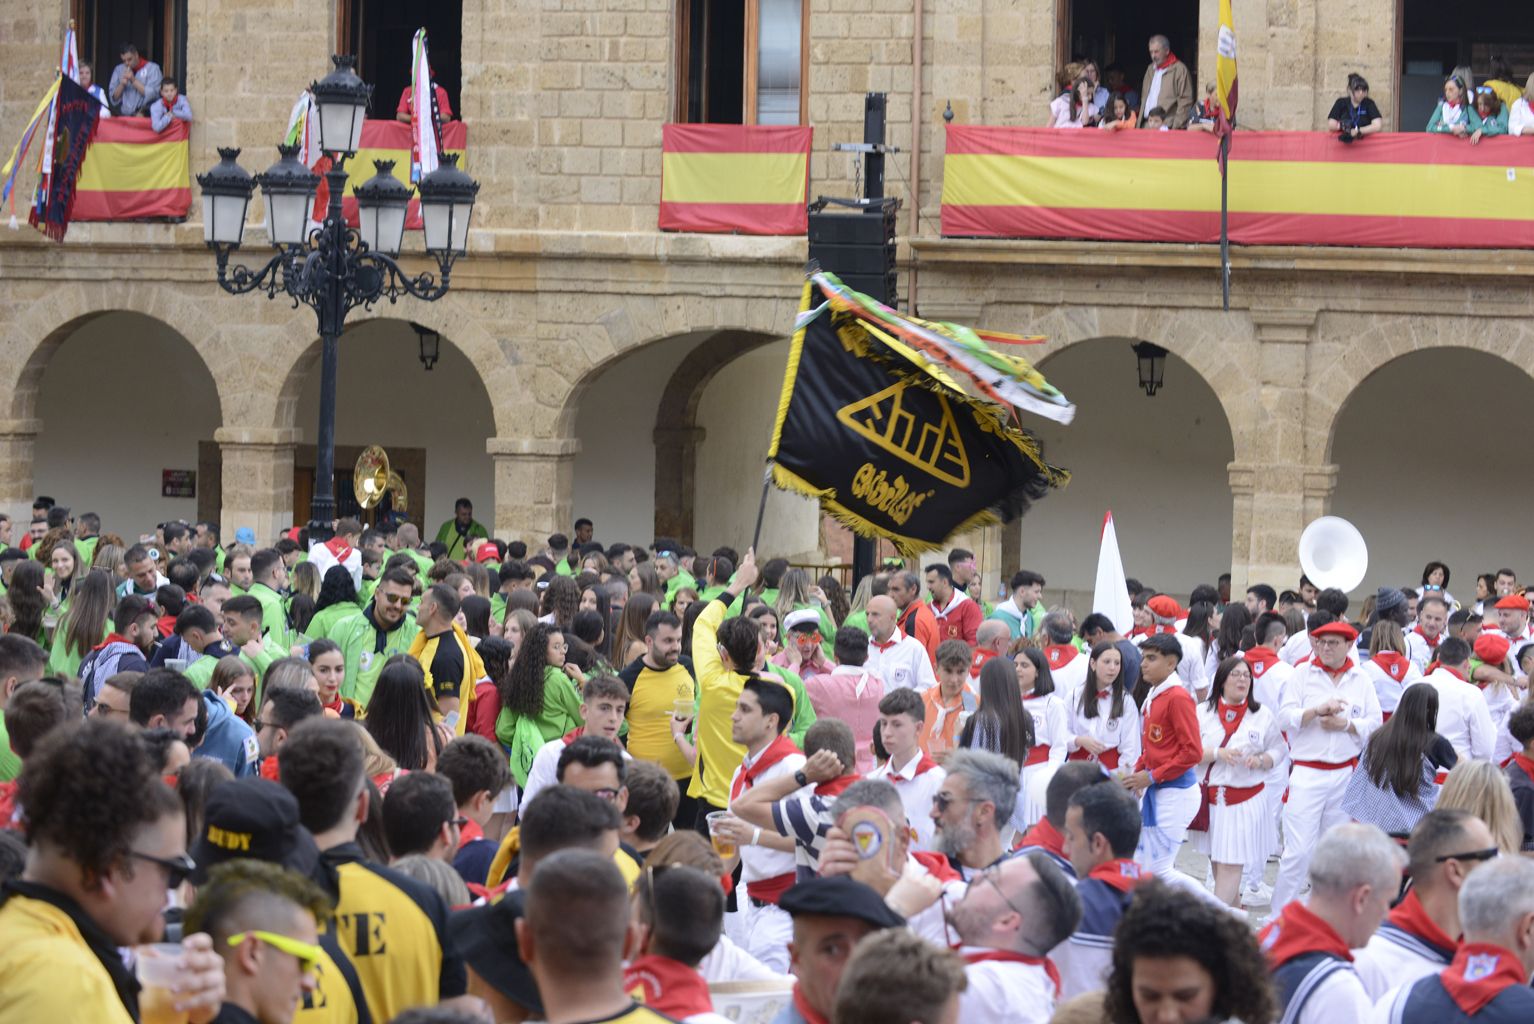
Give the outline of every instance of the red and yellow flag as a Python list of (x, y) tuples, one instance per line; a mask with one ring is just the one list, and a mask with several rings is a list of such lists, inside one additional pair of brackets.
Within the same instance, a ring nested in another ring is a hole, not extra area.
[(663, 125), (662, 179), (658, 226), (663, 230), (774, 235), (806, 234), (809, 156), (812, 134), (811, 127), (683, 124)]
[(100, 119), (78, 176), (72, 221), (107, 221), (187, 217), (192, 200), (189, 160), (189, 124), (173, 118), (163, 132), (155, 132), (147, 118), (119, 117)]

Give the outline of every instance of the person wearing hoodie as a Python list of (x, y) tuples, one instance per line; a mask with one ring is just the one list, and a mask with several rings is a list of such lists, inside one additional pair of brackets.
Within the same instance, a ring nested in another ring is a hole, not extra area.
[(102, 681), (117, 673), (130, 671), (143, 672), (148, 670), (148, 655), (158, 635), (154, 610), (147, 600), (134, 594), (120, 599), (114, 612), (112, 632), (85, 657), (80, 666), (84, 705), (89, 709)]
[[(202, 741), (193, 752), (193, 756), (215, 760), (227, 766), (237, 779), (257, 775), (259, 757), (259, 745), (252, 728), (236, 715), (227, 700), (211, 688), (205, 688), (201, 695), (205, 708), (207, 722)], [(217, 658), (204, 658), (211, 664), (216, 662)]]
[(1037, 573), (1029, 570), (1020, 570), (1011, 577), (1010, 584), (1011, 596), (995, 608), (989, 617), (1007, 623), (1013, 640), (1036, 634), (1041, 624), (1044, 612), (1041, 594), (1045, 579)]

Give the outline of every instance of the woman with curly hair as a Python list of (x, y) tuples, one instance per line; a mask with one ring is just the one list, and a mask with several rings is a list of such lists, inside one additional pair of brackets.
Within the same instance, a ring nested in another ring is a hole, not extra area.
[(563, 633), (551, 624), (539, 623), (523, 638), (509, 672), (498, 685), (501, 706), (495, 726), (496, 739), (510, 750), (511, 769), (519, 787), (525, 786), (532, 760), (544, 744), (580, 726), (580, 691), (585, 681), (579, 670), (566, 662), (567, 643)]
[(553, 624), (561, 630), (570, 630), (575, 614), (579, 609), (581, 594), (579, 586), (571, 577), (555, 575), (549, 581), (548, 586), (544, 593), (541, 608), (542, 616), (540, 621)]
[(1272, 1024), (1279, 1016), (1267, 967), (1253, 932), (1245, 920), (1204, 899), (1154, 879), (1139, 885), (1115, 932), (1112, 966), (1106, 985), (1104, 1019), (1119, 1024), (1148, 1024), (1170, 1020), (1190, 1022), (1238, 1020), (1245, 1024)]

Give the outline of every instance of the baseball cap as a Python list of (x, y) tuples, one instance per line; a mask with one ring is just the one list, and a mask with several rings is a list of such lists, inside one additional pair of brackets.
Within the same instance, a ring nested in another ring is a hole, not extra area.
[(197, 865), (190, 877), (195, 884), (204, 884), (210, 869), (216, 865), (240, 857), (246, 857), (278, 864), (309, 878), (316, 878), (321, 856), (312, 834), (300, 823), (298, 802), (291, 792), (276, 782), (256, 777), (228, 780), (214, 788), (207, 801), (202, 832), (190, 852)]
[(235, 541), (240, 544), (253, 546), (256, 542), (256, 537), (253, 529), (246, 527), (240, 527), (235, 532)]

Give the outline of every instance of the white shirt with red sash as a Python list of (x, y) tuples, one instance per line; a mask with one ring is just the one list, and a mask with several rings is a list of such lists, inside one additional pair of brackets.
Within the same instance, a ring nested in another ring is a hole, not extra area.
[(361, 588), (361, 558), (360, 551), (352, 546), (344, 537), (338, 535), (325, 543), (312, 545), (309, 551), (308, 561), (314, 566), (322, 582), (327, 571), (332, 567), (339, 565), (347, 569), (352, 578), (354, 587)]
[(1497, 740), (1497, 735), (1486, 697), (1480, 688), (1466, 680), (1464, 671), (1441, 666), (1414, 685), (1430, 685), (1438, 692), (1439, 702), (1436, 731), (1452, 744), (1459, 759), (1488, 760), (1492, 758)]
[(1426, 674), (1428, 665), (1435, 659), (1438, 646), (1445, 634), (1441, 631), (1438, 636), (1430, 638), (1423, 632), (1420, 626), (1414, 626), (1406, 635), (1408, 650), (1408, 656), (1420, 674)]
[[(795, 857), (793, 852), (775, 850), (759, 845), (745, 845), (738, 848), (742, 864), (742, 880), (750, 897), (776, 904), (782, 892), (792, 885), (795, 877)], [(759, 781), (791, 776), (806, 765), (806, 757), (785, 732), (754, 757), (748, 754), (731, 778), (730, 796), (732, 803)], [(812, 792), (812, 786), (796, 790), (796, 795)]]
[[(1113, 703), (1111, 688), (1097, 691), (1093, 698), (1096, 714), (1089, 718), (1082, 709), (1082, 700), (1079, 692), (1071, 699), (1067, 708), (1068, 760), (1095, 760), (1111, 771), (1131, 768), (1139, 758), (1141, 747), (1140, 715), (1132, 696), (1126, 692), (1122, 698), (1119, 718), (1112, 718)], [(1087, 754), (1086, 748), (1078, 747), (1076, 737), (1085, 736), (1105, 745), (1107, 749), (1096, 755)]]
[(1382, 650), (1363, 663), (1363, 668), (1370, 676), (1374, 684), (1384, 720), (1394, 713), (1405, 687), (1422, 679), (1422, 673), (1410, 656), (1394, 651)]
[(961, 993), (958, 1019), (965, 1024), (1047, 1024), (1053, 1014), (1060, 987), (1057, 968), (1046, 958), (982, 947), (962, 946), (958, 951), (966, 963), (967, 988)]
[(934, 825), (931, 815), (933, 797), (941, 787), (946, 775), (944, 769), (919, 749), (900, 767), (896, 769), (893, 757), (866, 774), (867, 779), (881, 779), (892, 784), (900, 796), (909, 824), (917, 832), (912, 848), (916, 850), (931, 850), (933, 846)]
[[(1289, 740), (1291, 758), (1297, 765), (1306, 762), (1338, 766), (1358, 758), (1368, 738), (1382, 723), (1382, 716), (1372, 679), (1350, 659), (1336, 674), (1330, 673), (1313, 660), (1299, 667), (1285, 689), (1278, 721)], [(1306, 710), (1332, 698), (1340, 700), (1346, 707), (1344, 713), (1354, 726), (1353, 730), (1329, 731), (1315, 718), (1301, 728), (1301, 720)]]

